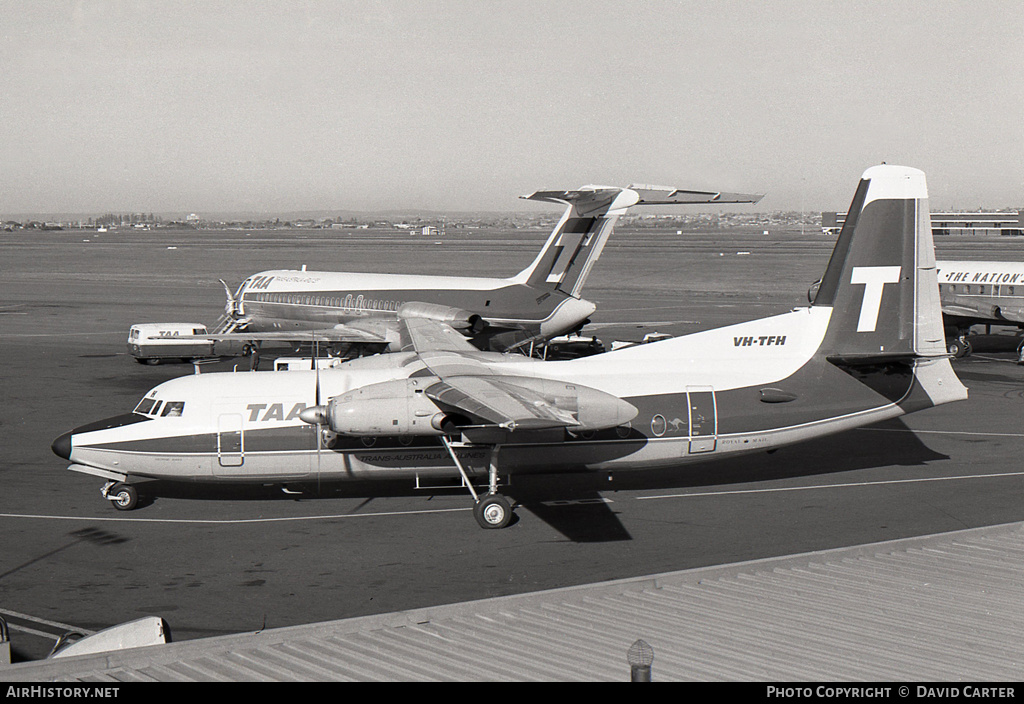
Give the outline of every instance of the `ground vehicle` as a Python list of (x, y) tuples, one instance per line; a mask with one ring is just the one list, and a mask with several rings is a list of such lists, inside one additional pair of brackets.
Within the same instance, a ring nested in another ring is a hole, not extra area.
[(322, 369), (340, 366), (344, 360), (336, 357), (326, 357), (316, 358), (315, 368), (313, 365), (313, 359), (306, 357), (280, 357), (274, 360), (274, 371), (305, 370), (316, 368)]
[(157, 364), (164, 360), (187, 361), (214, 356), (214, 342), (206, 339), (197, 339), (181, 336), (206, 335), (208, 330), (204, 325), (193, 323), (145, 323), (133, 325), (130, 329), (127, 344), (128, 352), (141, 364)]

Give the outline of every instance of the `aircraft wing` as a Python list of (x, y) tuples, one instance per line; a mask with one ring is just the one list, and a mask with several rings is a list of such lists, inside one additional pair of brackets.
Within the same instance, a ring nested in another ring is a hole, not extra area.
[(478, 352), (463, 336), (447, 324), (428, 318), (402, 318), (403, 350), (407, 344), (414, 350), (430, 372), (441, 379), (424, 391), (429, 398), (502, 427), (556, 427), (577, 425), (571, 414), (560, 411), (535, 394), (503, 382), (489, 368), (465, 353)]
[(506, 429), (580, 428), (600, 425), (613, 427), (635, 416), (636, 409), (615, 396), (577, 384), (568, 384), (560, 381), (500, 375), (477, 359), (482, 353), (465, 341), (461, 334), (443, 322), (427, 318), (402, 318), (403, 341), (408, 341), (430, 373), (439, 380), (425, 389), (426, 396), (441, 404)]
[(389, 341), (384, 335), (350, 326), (336, 326), (336, 327), (313, 330), (300, 330), (276, 332), (252, 332), (216, 333), (188, 336), (191, 339), (202, 339), (216, 341), (270, 341), (293, 342), (340, 342), (385, 343)]
[(401, 349), (406, 350), (410, 349), (423, 353), (435, 351), (476, 353), (480, 351), (470, 343), (465, 336), (449, 325), (431, 318), (411, 317), (401, 317)]
[(559, 408), (534, 391), (510, 384), (500, 377), (466, 375), (445, 378), (427, 388), (425, 392), (428, 397), (444, 405), (456, 408), (494, 424), (509, 429), (538, 429), (562, 427), (577, 427), (579, 423), (571, 412)]
[(1024, 323), (1024, 306), (1016, 305), (1002, 305), (994, 302), (991, 298), (953, 295), (943, 298), (941, 306), (942, 312), (947, 315), (990, 320), (994, 322), (1001, 321), (1016, 323)]
[(1024, 306), (1006, 306), (1004, 305), (999, 307), (1000, 316), (1005, 319), (1017, 323), (1024, 323)]

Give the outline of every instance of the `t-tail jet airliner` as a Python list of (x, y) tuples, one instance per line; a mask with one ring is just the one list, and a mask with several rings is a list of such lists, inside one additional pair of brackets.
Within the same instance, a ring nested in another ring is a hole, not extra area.
[(246, 278), (233, 295), (225, 283), (227, 300), (223, 322), (214, 334), (195, 336), (205, 340), (324, 342), (344, 347), (345, 357), (352, 346), (373, 351), (395, 350), (400, 337), (398, 318), (419, 317), (438, 320), (462, 332), (477, 348), (501, 351), (581, 329), (597, 306), (581, 297), (581, 291), (619, 217), (633, 206), (648, 205), (757, 203), (763, 195), (689, 190), (643, 185), (625, 187), (585, 186), (575, 190), (539, 191), (521, 198), (566, 205), (564, 213), (533, 262), (512, 278), (499, 278), (282, 270), (264, 271)]
[(72, 430), (53, 441), (53, 452), (72, 462), (69, 469), (107, 479), (102, 494), (122, 510), (137, 506), (136, 479), (317, 485), (323, 482), (389, 478), (459, 477), (473, 498), (475, 518), (483, 528), (504, 528), (513, 516), (513, 504), (497, 489), (511, 474), (564, 471), (613, 471), (665, 467), (766, 450), (835, 433), (966, 398), (967, 392), (954, 373), (945, 347), (924, 173), (912, 168), (883, 165), (867, 169), (858, 185), (850, 211), (813, 302), (788, 313), (573, 360), (547, 361), (478, 351), (444, 321), (414, 317), (401, 319), (408, 351), (357, 359), (323, 371), (211, 373), (176, 378), (151, 389), (131, 413)]
[[(1024, 331), (1024, 263), (1005, 261), (938, 261), (937, 266), (941, 305), (947, 332), (948, 351), (956, 357), (970, 355), (972, 347), (967, 336), (973, 325), (1015, 326)], [(1024, 340), (1017, 348), (1018, 364), (1024, 364)]]

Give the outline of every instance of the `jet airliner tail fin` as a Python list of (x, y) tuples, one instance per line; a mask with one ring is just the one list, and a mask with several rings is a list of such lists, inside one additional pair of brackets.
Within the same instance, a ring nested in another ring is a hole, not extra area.
[(814, 300), (813, 306), (830, 306), (833, 310), (822, 349), (829, 357), (849, 362), (907, 358), (932, 358), (946, 356), (925, 174), (917, 169), (883, 164), (866, 170), (859, 184), (844, 225)]
[(707, 203), (757, 203), (763, 195), (685, 190), (658, 186), (634, 185), (625, 188), (590, 185), (574, 190), (538, 191), (522, 198), (532, 200), (564, 204), (567, 208), (532, 264), (511, 279), (515, 282), (528, 284), (543, 289), (555, 289), (578, 298), (588, 275), (599, 257), (619, 217), (633, 205), (661, 205)]

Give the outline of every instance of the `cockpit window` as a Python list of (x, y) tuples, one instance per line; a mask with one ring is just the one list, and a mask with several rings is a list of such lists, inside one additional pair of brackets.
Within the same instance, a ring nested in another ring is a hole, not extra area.
[(136, 407), (134, 412), (151, 416), (172, 417), (177, 417), (182, 415), (184, 406), (184, 402), (166, 402), (150, 398), (144, 398)]
[(172, 417), (181, 416), (183, 411), (184, 402), (167, 402), (164, 407), (162, 417)]

